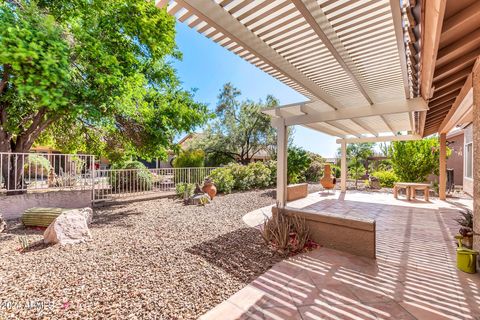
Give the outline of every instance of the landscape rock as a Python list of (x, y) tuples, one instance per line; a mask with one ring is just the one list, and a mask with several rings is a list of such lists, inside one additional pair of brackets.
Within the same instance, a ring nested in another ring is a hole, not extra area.
[(44, 243), (49, 244), (54, 244), (58, 243), (62, 245), (81, 243), (92, 240), (92, 237), (88, 225), (91, 223), (93, 212), (91, 208), (84, 208), (82, 209), (73, 209), (64, 212), (55, 219), (44, 232)]

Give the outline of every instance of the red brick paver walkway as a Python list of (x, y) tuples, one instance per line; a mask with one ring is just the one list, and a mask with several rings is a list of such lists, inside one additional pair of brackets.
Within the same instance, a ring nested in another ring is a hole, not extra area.
[(373, 260), (329, 249), (323, 248), (282, 261), (251, 283), (202, 317), (206, 319), (473, 319), (480, 319), (480, 274), (470, 275), (457, 271), (453, 237), (458, 228), (453, 220), (458, 214), (458, 207), (434, 200), (430, 203), (395, 201), (392, 195), (350, 193), (342, 196), (329, 196), (321, 199), (316, 195), (292, 204), (293, 206), (332, 212), (343, 215), (359, 216), (373, 218), (377, 220), (377, 259)]

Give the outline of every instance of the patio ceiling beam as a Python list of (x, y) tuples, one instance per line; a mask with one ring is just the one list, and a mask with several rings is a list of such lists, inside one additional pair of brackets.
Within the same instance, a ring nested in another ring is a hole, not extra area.
[(353, 136), (360, 138), (361, 136), (361, 134), (352, 129), (345, 126), (339, 123), (336, 123), (332, 121), (327, 121), (326, 123), (332, 126)]
[(326, 92), (313, 81), (300, 71), (280, 54), (252, 32), (215, 2), (210, 0), (177, 0), (176, 2), (203, 20), (210, 26), (218, 30), (244, 48), (262, 60), (281, 74), (293, 80), (306, 90), (329, 106), (334, 110), (342, 107), (340, 103)]
[(378, 136), (378, 133), (374, 130), (368, 126), (359, 122), (358, 120), (354, 119), (350, 119), (350, 121), (351, 121), (364, 130), (375, 136)]
[(458, 122), (468, 110), (468, 109), (473, 103), (472, 80), (472, 74), (470, 74), (457, 97), (450, 110), (438, 129), (439, 133), (448, 133)]
[(388, 128), (390, 132), (394, 134), (395, 136), (396, 134), (396, 132), (395, 131), (387, 119), (382, 115), (380, 115), (380, 116), (382, 120)]
[[(348, 119), (383, 115), (417, 111), (427, 111), (428, 107), (426, 101), (419, 97), (407, 100), (391, 101), (367, 106), (352, 108), (346, 108), (341, 110), (320, 112), (316, 110), (316, 102), (306, 102), (298, 104), (298, 106), (304, 114), (285, 117), (286, 124), (289, 126), (294, 125), (300, 125), (312, 123)], [(265, 110), (264, 113), (272, 115), (278, 111), (275, 110), (279, 109), (280, 115), (282, 107), (276, 107), (278, 108)]]
[(316, 0), (291, 0), (296, 7), (298, 9), (325, 46), (344, 70), (370, 105), (374, 104), (367, 91), (366, 86), (362, 83), (363, 81), (360, 73), (357, 69), (353, 61), (325, 15)]
[(419, 140), (423, 138), (419, 135), (415, 134), (410, 134), (408, 135), (384, 136), (374, 137), (354, 138), (338, 139), (337, 138), (336, 143), (343, 143), (341, 142), (350, 143), (355, 143), (376, 142), (398, 141), (404, 141)]
[(390, 4), (392, 12), (395, 31), (399, 56), (400, 64), (402, 71), (402, 78), (405, 92), (405, 96), (407, 99), (410, 98), (410, 90), (409, 85), (407, 64), (406, 55), (404, 35), (403, 28), (402, 17), (400, 5), (400, 1), (396, 0), (390, 0)]

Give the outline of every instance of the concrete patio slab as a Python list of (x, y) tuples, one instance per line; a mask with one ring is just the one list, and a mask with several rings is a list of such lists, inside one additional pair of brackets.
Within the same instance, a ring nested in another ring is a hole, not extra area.
[[(458, 228), (453, 218), (457, 216), (459, 209), (471, 206), (469, 200), (453, 200), (446, 202), (433, 199), (429, 202), (397, 200), (390, 194), (355, 192), (344, 194), (338, 193), (327, 195), (317, 193), (311, 194), (306, 198), (289, 203), (291, 207), (325, 211), (347, 216), (374, 218), (377, 222), (377, 259), (369, 259), (330, 249), (322, 248), (284, 260), (202, 317), (202, 319), (480, 319), (480, 274), (465, 274), (456, 269), (455, 243), (453, 238)], [(249, 214), (243, 219), (252, 226), (260, 224), (272, 207), (265, 207)]]

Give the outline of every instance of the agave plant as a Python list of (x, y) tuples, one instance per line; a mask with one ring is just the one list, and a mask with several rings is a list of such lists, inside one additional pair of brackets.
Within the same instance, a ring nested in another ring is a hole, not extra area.
[(467, 228), (473, 229), (473, 214), (471, 210), (467, 209), (463, 211), (460, 211), (460, 213), (462, 216), (462, 217), (454, 219), (460, 226)]
[(305, 219), (298, 216), (288, 216), (283, 209), (277, 207), (277, 212), (270, 218), (265, 219), (261, 232), (262, 236), (266, 243), (276, 251), (282, 254), (301, 252), (306, 246), (310, 237), (310, 233), (305, 221)]

